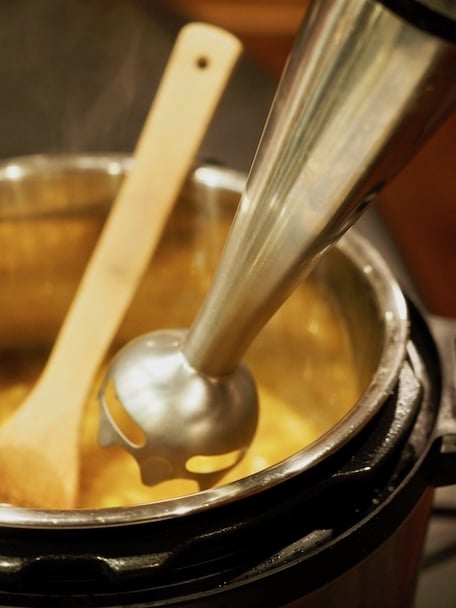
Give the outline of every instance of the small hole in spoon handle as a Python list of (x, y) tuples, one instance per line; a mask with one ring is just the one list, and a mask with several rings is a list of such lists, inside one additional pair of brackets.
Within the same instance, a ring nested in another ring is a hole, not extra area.
[(208, 68), (210, 64), (209, 58), (204, 55), (202, 55), (197, 57), (196, 62), (195, 62), (198, 69), (203, 70)]

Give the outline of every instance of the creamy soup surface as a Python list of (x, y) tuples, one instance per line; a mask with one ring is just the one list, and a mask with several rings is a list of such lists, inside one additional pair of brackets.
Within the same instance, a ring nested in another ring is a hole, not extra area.
[[(244, 459), (225, 475), (220, 484), (242, 478), (281, 461), (313, 442), (345, 415), (359, 396), (359, 385), (347, 330), (343, 319), (326, 288), (311, 278), (301, 285), (261, 332), (248, 351), (246, 361), (257, 383), (260, 402), (259, 424), (255, 438)], [(61, 240), (48, 238), (49, 222), (40, 227), (35, 219), (33, 226), (33, 239), (24, 240), (28, 263), (32, 265), (39, 256), (40, 269), (21, 274), (8, 268), (3, 277), (0, 263), (0, 278), (10, 282), (0, 294), (0, 302), (11, 317), (3, 329), (5, 344), (0, 344), (0, 425), (24, 399), (40, 372), (49, 351), (49, 346), (40, 346), (44, 334), (59, 297), (68, 302), (75, 285), (58, 287), (59, 274), (51, 264), (61, 264), (65, 269), (84, 264), (84, 256), (79, 256), (70, 248), (68, 254), (61, 254)], [(126, 322), (126, 336), (121, 336), (115, 348), (138, 333), (164, 327), (188, 327), (207, 288), (216, 257), (213, 253), (204, 256), (195, 244), (195, 237), (187, 238), (178, 221), (174, 236), (163, 243), (151, 268), (152, 281), (141, 288), (138, 297), (143, 303), (133, 307)], [(97, 395), (101, 371), (87, 402), (81, 435), (81, 473), (78, 508), (98, 508), (133, 505), (169, 498), (197, 491), (194, 481), (174, 479), (149, 488), (141, 483), (137, 464), (131, 456), (119, 447), (101, 449), (97, 442), (99, 411)], [(94, 240), (96, 231), (88, 237), (84, 227), (74, 218), (51, 228), (79, 248), (84, 239)], [(226, 226), (220, 234), (210, 230), (198, 236), (198, 242), (218, 248), (226, 232)], [(27, 306), (19, 306), (12, 301), (18, 289), (28, 289)], [(45, 286), (33, 287), (37, 272), (42, 273), (45, 258), (48, 275)], [(17, 226), (13, 237), (0, 222), (0, 240), (14, 239), (14, 246), (18, 247)], [(14, 339), (15, 323), (22, 329), (20, 341)], [(27, 318), (38, 310), (43, 310), (36, 322)], [(61, 259), (70, 254), (72, 259)]]

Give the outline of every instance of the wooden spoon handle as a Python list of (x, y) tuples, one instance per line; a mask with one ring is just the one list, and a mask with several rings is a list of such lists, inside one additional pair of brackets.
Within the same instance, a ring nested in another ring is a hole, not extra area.
[(135, 151), (131, 174), (123, 183), (59, 334), (42, 380), (48, 379), (46, 391), (62, 387), (67, 395), (73, 393), (73, 398), (84, 399), (100, 364), (126, 312), (160, 237), (166, 221), (189, 170), (229, 76), (241, 50), (241, 44), (234, 36), (216, 27), (194, 22), (184, 27), (179, 34)]
[(228, 78), (241, 49), (240, 44), (234, 37), (217, 28), (200, 24), (192, 24), (183, 28), (177, 39), (135, 151), (132, 171), (123, 183), (60, 331), (44, 372), (24, 403), (0, 429), (0, 502), (44, 508), (70, 508), (74, 506), (78, 479), (79, 435), (81, 415), (95, 375), (128, 308), (159, 239), (168, 216), (191, 165)]

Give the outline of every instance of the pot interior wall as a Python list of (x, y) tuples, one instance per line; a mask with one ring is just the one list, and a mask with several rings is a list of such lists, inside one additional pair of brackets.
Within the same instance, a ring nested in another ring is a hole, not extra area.
[[(8, 171), (0, 170), (0, 233), (4, 255), (0, 265), (1, 302), (0, 331), (3, 348), (31, 342), (50, 344), (58, 329), (100, 230), (108, 208), (117, 191), (130, 162), (120, 157), (98, 157), (79, 158), (77, 163), (73, 157), (45, 157), (29, 164), (18, 163), (16, 174), (9, 164)], [(199, 168), (189, 179), (180, 202), (170, 221), (174, 225), (166, 232), (161, 249), (172, 249), (180, 239), (192, 240), (195, 248), (202, 250), (200, 266), (204, 264), (201, 294), (188, 304), (182, 323), (190, 324), (208, 285), (238, 200), (244, 180), (240, 174), (220, 171), (215, 168)], [(363, 273), (337, 247), (320, 265), (314, 275), (319, 282), (328, 285), (328, 295), (337, 305), (347, 324), (359, 373), (362, 391), (376, 369), (382, 347), (383, 329), (375, 298)], [(140, 332), (149, 331), (153, 322), (147, 297), (147, 285), (142, 285), (142, 292), (121, 331), (119, 339), (123, 341)], [(221, 226), (207, 229), (207, 223)]]

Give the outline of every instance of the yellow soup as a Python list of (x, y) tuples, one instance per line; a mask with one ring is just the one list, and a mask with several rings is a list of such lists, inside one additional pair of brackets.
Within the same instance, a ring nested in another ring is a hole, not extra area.
[[(245, 458), (225, 476), (221, 483), (232, 481), (261, 470), (286, 458), (315, 440), (345, 414), (358, 396), (357, 378), (344, 325), (322, 289), (314, 283), (308, 282), (301, 286), (258, 337), (248, 352), (247, 362), (258, 384), (260, 404), (259, 424), (255, 438)], [(194, 482), (187, 480), (172, 480), (150, 488), (141, 484), (137, 464), (130, 455), (118, 447), (103, 449), (97, 445), (99, 411), (96, 396), (97, 382), (87, 404), (81, 437), (81, 479), (78, 506), (84, 508), (132, 505), (180, 495), (197, 490)], [(0, 354), (0, 422), (4, 420), (23, 400), (43, 366), (45, 354), (28, 349), (14, 350), (8, 349)]]

